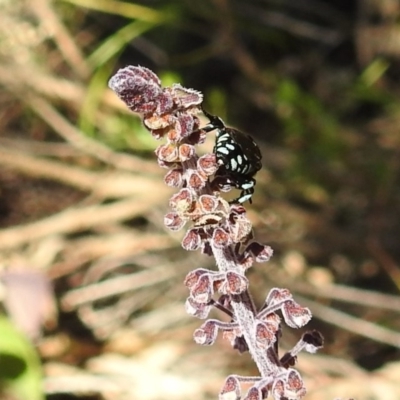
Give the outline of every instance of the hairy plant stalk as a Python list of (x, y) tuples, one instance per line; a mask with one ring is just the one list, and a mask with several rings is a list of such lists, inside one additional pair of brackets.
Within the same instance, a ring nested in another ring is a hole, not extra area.
[[(250, 353), (257, 366), (261, 376), (267, 376), (270, 371), (268, 359), (266, 353), (257, 351), (257, 342), (253, 331), (254, 321), (254, 317), (256, 310), (254, 303), (247, 289), (240, 294), (233, 297), (231, 304), (235, 318), (242, 333)], [(213, 252), (219, 271), (225, 271), (234, 270), (237, 264), (228, 261), (234, 255), (231, 248), (229, 247), (224, 249), (212, 248)], [(226, 255), (227, 251), (229, 252), (229, 256)]]
[[(258, 243), (253, 239), (252, 226), (246, 215), (246, 208), (237, 201), (229, 203), (221, 196), (221, 192), (230, 190), (233, 182), (220, 171), (226, 171), (225, 167), (218, 163), (215, 152), (198, 157), (195, 146), (205, 141), (208, 133), (215, 128), (211, 121), (223, 122), (204, 111), (211, 124), (201, 127), (198, 116), (202, 111), (203, 97), (201, 93), (175, 84), (170, 87), (162, 87), (159, 79), (149, 68), (129, 66), (118, 71), (110, 80), (109, 85), (133, 112), (140, 114), (144, 125), (155, 138), (166, 140), (155, 151), (159, 165), (167, 170), (164, 180), (167, 185), (178, 190), (170, 199), (170, 210), (164, 218), (164, 224), (171, 230), (179, 230), (188, 225), (182, 243), (183, 248), (188, 251), (198, 250), (216, 259), (217, 271), (199, 268), (188, 273), (184, 282), (190, 291), (186, 303), (186, 309), (189, 314), (206, 320), (194, 333), (194, 340), (201, 345), (213, 345), (220, 330), (238, 352), (249, 351), (261, 374), (256, 377), (228, 376), (220, 392), (220, 400), (240, 399), (259, 400), (271, 397), (276, 400), (299, 400), (307, 393), (301, 376), (293, 367), (301, 350), (312, 352), (323, 346), (323, 338), (318, 331), (306, 332), (291, 351), (279, 358), (278, 345), (283, 321), (291, 328), (299, 328), (308, 323), (311, 318), (310, 310), (296, 303), (288, 289), (274, 288), (269, 292), (263, 305), (258, 310), (251, 297), (246, 272), (256, 262), (267, 262), (273, 253), (269, 246)], [(228, 321), (207, 318), (213, 306), (227, 315)], [(244, 181), (250, 187), (241, 198), (246, 200), (251, 198), (255, 180)], [(250, 390), (242, 397), (241, 383), (251, 384)], [(261, 167), (259, 154), (254, 171)]]

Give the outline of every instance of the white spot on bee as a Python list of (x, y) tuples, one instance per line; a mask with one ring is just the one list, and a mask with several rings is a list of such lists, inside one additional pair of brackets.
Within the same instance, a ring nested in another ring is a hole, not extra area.
[(238, 164), (240, 164), (240, 166), (243, 162), (242, 156), (241, 155), (237, 155), (236, 159), (237, 159)]
[(246, 183), (243, 183), (241, 186), (241, 187), (243, 190), (247, 190), (253, 188), (254, 186), (254, 181), (250, 181)]
[(225, 133), (226, 134), (218, 135), (217, 134), (217, 138), (218, 142), (222, 141), (226, 141), (230, 139), (229, 135)]
[(238, 165), (236, 161), (233, 159), (230, 160), (231, 170), (234, 171), (236, 170)]
[(221, 147), (217, 149), (217, 152), (222, 154), (227, 155), (229, 154), (229, 150), (225, 147), (222, 147), (221, 145)]
[(228, 143), (224, 145), (226, 146), (225, 147), (232, 151), (235, 149), (235, 146), (229, 143)]
[(239, 203), (243, 203), (250, 199), (252, 196), (252, 194), (249, 194), (242, 196), (237, 200)]

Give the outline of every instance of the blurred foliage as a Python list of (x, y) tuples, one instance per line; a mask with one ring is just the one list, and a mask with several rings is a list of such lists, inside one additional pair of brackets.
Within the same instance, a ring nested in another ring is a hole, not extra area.
[(289, 173), (305, 178), (313, 180), (324, 177), (322, 170), (315, 168), (324, 166), (330, 169), (343, 158), (343, 144), (341, 141), (337, 120), (334, 115), (328, 112), (318, 98), (302, 90), (295, 82), (288, 80), (283, 80), (276, 90), (276, 102), (277, 112), (281, 120), (282, 124), (283, 143), (298, 154), (295, 165), (293, 165)]

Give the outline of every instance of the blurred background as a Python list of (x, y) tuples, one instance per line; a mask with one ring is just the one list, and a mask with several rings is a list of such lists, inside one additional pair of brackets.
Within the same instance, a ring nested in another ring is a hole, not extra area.
[[(183, 232), (171, 233), (162, 226), (172, 191), (163, 184), (164, 171), (158, 168), (153, 151), (158, 144), (106, 85), (114, 71), (127, 65), (142, 65), (155, 71), (167, 86), (175, 82), (204, 92), (206, 109), (253, 136), (263, 152), (263, 170), (258, 174), (253, 206), (247, 207), (258, 240), (268, 244), (276, 251), (271, 262), (254, 266), (249, 274), (253, 296), (260, 306), (271, 287), (289, 287), (298, 303), (309, 307), (315, 316), (306, 329), (319, 329), (325, 337), (325, 347), (316, 355), (300, 354), (298, 367), (305, 380), (309, 399), (400, 399), (400, 296), (400, 0), (226, 0), (178, 1), (154, 0), (125, 2), (112, 0), (0, 0), (0, 265), (2, 313), (0, 317), (0, 398), (11, 400), (103, 400), (214, 399), (228, 374), (257, 375), (257, 371), (248, 354), (240, 355), (221, 339), (212, 347), (195, 346), (191, 334), (202, 322), (185, 314), (184, 302), (188, 292), (181, 282), (192, 268), (215, 268), (211, 257), (183, 251), (180, 244)], [(288, 328), (283, 331), (282, 351), (290, 350), (302, 333)], [(212, 150), (212, 136), (203, 149)]]

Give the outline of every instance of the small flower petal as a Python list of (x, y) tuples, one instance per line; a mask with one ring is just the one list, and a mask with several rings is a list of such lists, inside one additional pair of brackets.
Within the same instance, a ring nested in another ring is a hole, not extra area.
[(263, 399), (263, 395), (262, 391), (258, 388), (254, 386), (250, 388), (243, 400), (261, 400)]
[(211, 213), (215, 212), (219, 203), (218, 202), (216, 197), (212, 195), (203, 195), (201, 196), (200, 196), (198, 201), (201, 208), (204, 213)]
[(199, 329), (195, 330), (194, 335), (194, 340), (195, 340), (197, 344), (206, 345), (212, 345), (215, 341), (217, 337), (218, 332), (218, 328), (216, 323), (212, 320), (209, 320), (200, 327)]
[(142, 120), (146, 128), (150, 130), (158, 130), (166, 128), (171, 126), (174, 122), (175, 118), (170, 115), (165, 115), (161, 116), (157, 115), (153, 115), (146, 117)]
[(164, 221), (164, 225), (168, 228), (174, 231), (178, 231), (179, 230), (185, 225), (186, 221), (186, 220), (181, 218), (177, 213), (172, 212), (165, 214)]
[(179, 160), (178, 157), (178, 150), (176, 146), (171, 143), (167, 143), (158, 147), (155, 152), (156, 156), (161, 160), (167, 162), (174, 162)]
[(240, 399), (241, 395), (241, 389), (239, 381), (235, 376), (229, 376), (226, 380), (220, 392), (219, 396), (219, 400), (235, 400)]
[(225, 283), (220, 289), (221, 292), (225, 294), (237, 295), (244, 292), (244, 291), (248, 289), (249, 282), (247, 278), (245, 276), (238, 273), (236, 272), (230, 271), (226, 273)]
[(199, 121), (197, 117), (190, 114), (181, 114), (178, 118), (176, 125), (176, 130), (180, 141), (181, 141), (187, 137), (196, 129), (197, 129)]
[(273, 254), (273, 251), (271, 247), (266, 245), (263, 245), (257, 242), (253, 242), (247, 246), (246, 251), (248, 251), (252, 253), (255, 257), (256, 262), (260, 263), (269, 261)]
[(209, 273), (209, 270), (201, 268), (199, 268), (188, 273), (184, 281), (184, 285), (189, 288), (190, 291), (197, 283), (199, 278), (203, 275)]
[(195, 203), (192, 191), (186, 188), (182, 188), (179, 192), (175, 194), (170, 198), (169, 203), (170, 207), (176, 211), (179, 215), (183, 215), (193, 210)]
[(215, 247), (219, 248), (223, 248), (228, 246), (231, 244), (231, 240), (229, 235), (226, 231), (221, 228), (216, 228), (213, 233), (213, 235), (212, 239), (215, 246)]
[(172, 92), (174, 100), (178, 107), (185, 109), (189, 108), (196, 105), (200, 105), (203, 101), (203, 97), (202, 93), (193, 89), (186, 88), (177, 83), (172, 86)]
[(194, 299), (189, 297), (186, 301), (185, 306), (186, 312), (190, 315), (194, 316), (198, 318), (203, 319), (207, 318), (208, 315), (212, 307), (209, 305), (202, 303), (198, 303), (194, 301)]
[(162, 93), (155, 98), (156, 110), (155, 112), (159, 115), (162, 115), (168, 113), (166, 112), (171, 112), (174, 106), (174, 102), (172, 97), (170, 93), (164, 90)]
[(274, 288), (272, 289), (271, 289), (266, 299), (265, 303), (270, 307), (272, 307), (278, 304), (278, 305), (288, 300), (292, 300), (292, 295), (288, 289)]
[(208, 303), (211, 299), (214, 293), (213, 282), (209, 274), (203, 274), (198, 280), (196, 284), (191, 289), (191, 295), (197, 303)]
[(213, 154), (206, 154), (200, 157), (197, 162), (198, 169), (202, 171), (208, 176), (214, 175), (218, 169), (219, 167), (217, 163), (216, 164), (216, 159), (215, 154), (211, 153)]
[(178, 187), (182, 186), (183, 180), (182, 170), (180, 169), (173, 169), (169, 171), (168, 171), (164, 178), (164, 182), (170, 187)]
[(250, 221), (245, 217), (246, 218), (240, 218), (235, 221), (235, 223), (229, 225), (230, 234), (231, 238), (234, 243), (238, 243), (246, 240), (251, 233), (252, 231), (252, 225)]
[(185, 162), (194, 157), (195, 153), (195, 149), (194, 146), (187, 144), (183, 144), (179, 146), (179, 158), (181, 162)]
[(282, 314), (287, 325), (293, 328), (299, 328), (307, 324), (311, 320), (312, 316), (311, 312), (308, 308), (300, 306), (299, 304), (292, 300), (285, 302), (282, 308)]
[(286, 398), (291, 399), (300, 399), (306, 395), (306, 389), (305, 389), (303, 380), (299, 373), (295, 370), (293, 369), (289, 369), (288, 372), (287, 378), (285, 384), (285, 394)]
[(197, 191), (198, 191), (204, 187), (206, 183), (206, 177), (202, 176), (199, 171), (195, 170), (187, 170), (187, 182), (188, 186), (192, 188)]
[(182, 246), (185, 250), (192, 251), (198, 250), (201, 246), (202, 240), (200, 235), (197, 229), (189, 229), (182, 240)]
[(142, 67), (129, 66), (121, 69), (109, 80), (109, 87), (116, 92), (119, 97), (123, 100), (132, 111), (146, 114), (154, 111), (157, 106), (154, 99), (162, 93), (162, 91), (158, 77), (149, 69)]
[(268, 349), (276, 340), (276, 333), (273, 328), (271, 330), (271, 326), (263, 322), (258, 322), (255, 327), (256, 341), (258, 347), (264, 349)]

